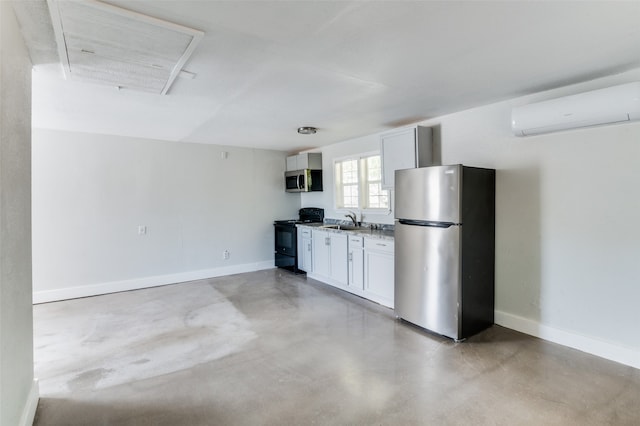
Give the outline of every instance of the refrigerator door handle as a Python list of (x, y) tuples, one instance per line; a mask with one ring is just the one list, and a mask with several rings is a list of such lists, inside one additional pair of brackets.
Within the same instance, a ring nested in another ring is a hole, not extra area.
[(451, 222), (444, 222), (424, 221), (416, 220), (402, 219), (398, 219), (399, 223), (401, 224), (415, 226), (437, 227), (438, 228), (448, 228), (452, 226), (457, 226), (462, 224), (458, 224)]

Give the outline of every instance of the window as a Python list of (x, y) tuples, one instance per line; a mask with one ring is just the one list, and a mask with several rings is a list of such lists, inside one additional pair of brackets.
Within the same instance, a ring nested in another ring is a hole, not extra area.
[(337, 209), (380, 210), (389, 211), (389, 190), (382, 190), (381, 183), (382, 178), (381, 159), (380, 154), (369, 154), (356, 157), (339, 160), (334, 163), (335, 181), (335, 203)]

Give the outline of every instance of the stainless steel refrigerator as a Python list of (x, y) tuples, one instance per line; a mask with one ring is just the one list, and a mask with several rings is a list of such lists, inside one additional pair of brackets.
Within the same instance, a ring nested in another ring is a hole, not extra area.
[(455, 165), (400, 170), (395, 173), (395, 312), (396, 316), (430, 331), (460, 341), (492, 325), (494, 320), (495, 199), (495, 170)]

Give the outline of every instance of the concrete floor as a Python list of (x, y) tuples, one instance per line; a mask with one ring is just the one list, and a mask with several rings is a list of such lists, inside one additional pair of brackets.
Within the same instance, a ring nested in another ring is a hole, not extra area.
[(225, 425), (382, 424), (405, 425), (640, 425), (640, 370), (635, 369), (496, 326), (460, 344), (435, 336), (395, 319), (392, 310), (282, 270), (270, 270), (142, 290), (34, 306), (36, 375), (40, 380), (41, 397), (34, 425)]

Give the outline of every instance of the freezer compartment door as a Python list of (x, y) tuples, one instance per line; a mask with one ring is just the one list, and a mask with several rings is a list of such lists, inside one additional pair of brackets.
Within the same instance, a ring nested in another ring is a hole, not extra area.
[(396, 221), (395, 234), (395, 312), (398, 317), (434, 332), (455, 339), (460, 339), (460, 294), (461, 248), (460, 244), (461, 226), (438, 227), (405, 225)]
[(407, 219), (444, 222), (461, 223), (461, 189), (462, 165), (451, 165), (402, 170), (396, 171), (395, 180), (395, 217), (399, 219)]

